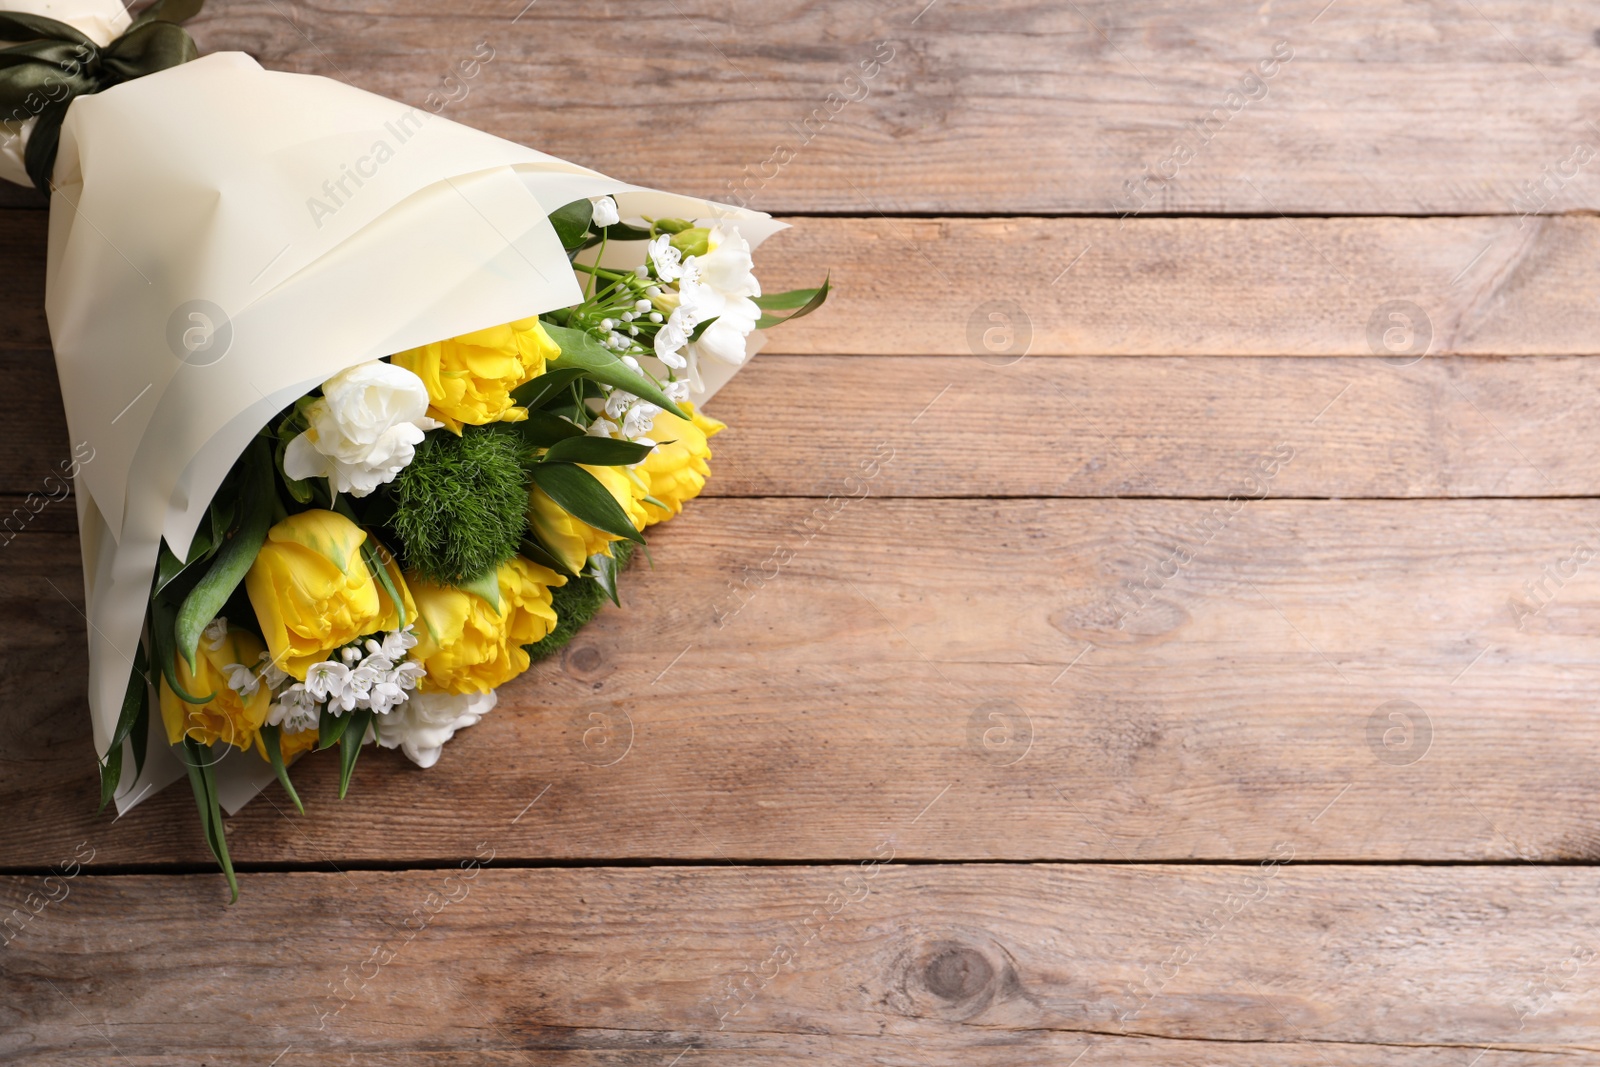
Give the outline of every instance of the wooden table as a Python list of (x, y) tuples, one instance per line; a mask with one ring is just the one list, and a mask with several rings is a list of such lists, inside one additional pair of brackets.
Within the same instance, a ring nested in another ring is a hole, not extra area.
[[(535, 3), (215, 0), (192, 28), (203, 50), (245, 49), (271, 67), (323, 74), (418, 104), (482, 41), (494, 54), (447, 115), (641, 184), (746, 200), (795, 224), (763, 249), (762, 277), (773, 289), (835, 278), (827, 311), (784, 331), (713, 407), (727, 422), (707, 494), (652, 541), (656, 564), (630, 573), (625, 603), (520, 682), (427, 773), (387, 754), (362, 761), (351, 798), (337, 802), (332, 760), (301, 768), (302, 819), (274, 786), (229, 824), (245, 894), (230, 908), (180, 786), (118, 820), (99, 814), (85, 702), (80, 568), (72, 508), (50, 505), (0, 551), (0, 902), (29, 914), (0, 950), (0, 1061), (34, 1064), (1178, 1064), (1580, 1064), (1600, 1059), (1600, 688), (1599, 365), (1600, 180), (1600, 15), (1581, 5), (1310, 0), (1228, 4), (1167, 0)], [(70, 455), (41, 306), (46, 220), (38, 199), (17, 193), (0, 210), (0, 355), (9, 419), (0, 439), (0, 486), (9, 511)]]

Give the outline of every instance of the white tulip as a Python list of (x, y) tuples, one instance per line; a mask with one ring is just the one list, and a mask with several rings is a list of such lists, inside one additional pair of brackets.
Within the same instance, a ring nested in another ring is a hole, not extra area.
[(306, 409), (311, 428), (291, 441), (284, 455), (284, 472), (291, 478), (327, 477), (334, 490), (362, 498), (396, 477), (414, 458), (415, 446), (423, 440), (426, 431), (443, 425), (426, 416), (429, 400), (425, 383), (410, 370), (382, 361), (372, 361), (344, 370), (323, 384), (323, 396)]
[(437, 762), (443, 745), (459, 730), (475, 724), (498, 703), (496, 692), (460, 694), (431, 692), (410, 694), (410, 698), (389, 712), (375, 717), (374, 724), (378, 743), (385, 748), (401, 748), (405, 755), (420, 767), (429, 768)]

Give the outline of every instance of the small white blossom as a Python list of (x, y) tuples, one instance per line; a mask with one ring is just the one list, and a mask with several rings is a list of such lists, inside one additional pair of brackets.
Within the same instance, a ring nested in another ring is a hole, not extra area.
[(259, 681), (256, 673), (251, 667), (236, 663), (224, 665), (224, 670), (229, 688), (239, 693), (241, 697), (247, 700), (254, 696), (259, 686)]
[(678, 403), (682, 403), (688, 400), (690, 392), (690, 383), (684, 379), (673, 379), (664, 384), (663, 390), (669, 398)]
[(420, 681), (425, 677), (426, 672), (422, 665), (409, 661), (399, 665), (389, 676), (386, 680), (392, 682), (407, 691), (415, 689)]
[(410, 626), (403, 630), (392, 631), (384, 635), (381, 648), (382, 654), (390, 659), (398, 662), (405, 654), (409, 650), (417, 645), (418, 639)]
[(279, 689), (288, 679), (287, 673), (280, 668), (272, 658), (269, 652), (263, 651), (257, 659), (257, 676), (264, 681), (268, 688), (275, 691)]
[(279, 726), (284, 734), (297, 734), (309, 729), (316, 729), (321, 721), (318, 703), (307, 690), (304, 684), (296, 682), (279, 693), (269, 709), (266, 721), (269, 725)]
[(597, 418), (590, 426), (587, 432), (590, 436), (605, 437), (613, 437), (618, 428), (617, 424), (602, 418)]
[(226, 639), (228, 631), (228, 622), (225, 617), (217, 616), (203, 630), (202, 636), (210, 651), (220, 651)]
[(633, 312), (635, 316), (648, 314), (653, 308), (653, 303), (647, 299), (637, 299), (634, 305)]
[(655, 417), (662, 409), (655, 405), (644, 401), (639, 401), (630, 408), (624, 421), (622, 429), (624, 436), (631, 439), (636, 438), (650, 431)]
[(663, 281), (670, 282), (675, 281), (682, 275), (682, 256), (678, 249), (671, 245), (669, 236), (664, 234), (649, 242), (649, 256), (657, 277)]
[(620, 223), (620, 215), (615, 200), (609, 196), (602, 196), (593, 200), (593, 224), (600, 227), (608, 227)]
[(339, 698), (344, 692), (350, 680), (350, 668), (344, 664), (334, 660), (325, 660), (311, 664), (307, 670), (305, 684), (307, 692), (318, 702)]

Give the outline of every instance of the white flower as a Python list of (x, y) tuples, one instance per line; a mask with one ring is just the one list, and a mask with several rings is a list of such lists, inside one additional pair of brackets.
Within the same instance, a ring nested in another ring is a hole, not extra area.
[(729, 315), (725, 313), (705, 328), (698, 340), (689, 346), (690, 356), (697, 358), (708, 356), (721, 362), (734, 366), (742, 365), (747, 357), (747, 337), (754, 329), (757, 316), (746, 317)]
[(417, 765), (426, 768), (436, 764), (443, 745), (459, 730), (477, 723), (497, 702), (496, 692), (457, 694), (431, 692), (415, 694), (394, 710), (373, 719), (378, 743), (386, 748), (399, 748)]
[(397, 662), (402, 659), (407, 651), (417, 645), (418, 639), (410, 625), (406, 629), (388, 632), (384, 635), (381, 645), (382, 654), (392, 660)]
[(654, 351), (657, 358), (664, 364), (675, 369), (681, 369), (687, 365), (681, 351), (688, 342), (689, 330), (684, 327), (685, 316), (680, 316), (681, 308), (674, 311), (671, 319), (657, 331), (654, 341)]
[(311, 664), (306, 671), (305, 687), (309, 694), (317, 701), (333, 700), (343, 695), (350, 679), (351, 669), (344, 664), (334, 660), (326, 660)]
[(268, 725), (279, 726), (284, 734), (296, 734), (319, 727), (320, 717), (318, 703), (301, 683), (296, 682), (278, 694), (276, 700), (271, 704), (266, 721)]
[(414, 690), (427, 673), (422, 665), (409, 661), (398, 666), (386, 679), (404, 690)]
[(593, 200), (593, 224), (600, 227), (607, 227), (617, 224), (620, 220), (620, 215), (616, 204), (613, 198), (609, 196), (602, 196)]
[(673, 379), (663, 385), (663, 390), (669, 398), (680, 404), (688, 400), (690, 392), (690, 383), (684, 379)]
[(219, 651), (225, 642), (228, 631), (228, 622), (225, 617), (217, 616), (203, 630), (202, 636), (211, 651)]
[(362, 498), (392, 479), (413, 460), (415, 446), (423, 440), (426, 431), (443, 425), (426, 416), (429, 395), (421, 379), (407, 369), (381, 361), (372, 361), (344, 370), (323, 384), (323, 396), (306, 409), (311, 428), (291, 441), (285, 452), (284, 469), (290, 478), (328, 477), (334, 490)]
[(589, 436), (606, 437), (612, 437), (618, 428), (616, 424), (604, 418), (597, 418), (590, 426), (587, 432)]
[(749, 245), (736, 228), (731, 225), (726, 229), (718, 225), (709, 230), (707, 252), (695, 258), (702, 281), (714, 292), (729, 297), (755, 297), (761, 295), (761, 288), (753, 273), (753, 261)]
[(253, 697), (257, 690), (259, 682), (257, 675), (251, 667), (236, 663), (224, 665), (228, 687), (239, 693), (241, 697), (247, 700)]
[(288, 675), (273, 660), (269, 652), (263, 651), (257, 661), (257, 676), (265, 682), (269, 689), (276, 690), (288, 680)]
[(622, 430), (624, 436), (632, 440), (650, 432), (655, 416), (663, 409), (642, 399), (631, 406), (624, 420)]
[(649, 256), (658, 278), (663, 281), (671, 282), (677, 280), (682, 274), (682, 259), (680, 251), (672, 246), (670, 236), (664, 234), (649, 242)]
[(385, 680), (379, 682), (373, 686), (368, 699), (371, 710), (381, 716), (389, 713), (408, 699), (408, 693), (396, 682)]

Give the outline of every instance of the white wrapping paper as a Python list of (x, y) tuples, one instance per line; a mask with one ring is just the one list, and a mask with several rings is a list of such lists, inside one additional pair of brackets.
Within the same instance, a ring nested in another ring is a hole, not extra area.
[[(250, 438), (283, 407), (343, 368), (409, 348), (576, 303), (581, 287), (546, 216), (573, 199), (613, 194), (623, 215), (733, 221), (753, 246), (783, 226), (766, 215), (636, 187), (408, 106), (320, 77), (267, 71), (243, 53), (220, 53), (74, 101), (65, 120), (51, 206), (46, 304), (72, 443), (94, 449), (77, 480), (90, 647), (89, 699), (97, 751), (107, 748), (141, 633), (160, 540), (183, 556), (215, 490)], [(224, 807), (234, 812), (272, 777), (266, 763), (254, 753), (231, 753), (217, 768)], [(184, 773), (156, 721), (144, 774), (118, 789), (120, 812)], [(736, 368), (703, 366), (709, 397)], [(642, 243), (614, 246), (623, 267), (643, 260)]]

